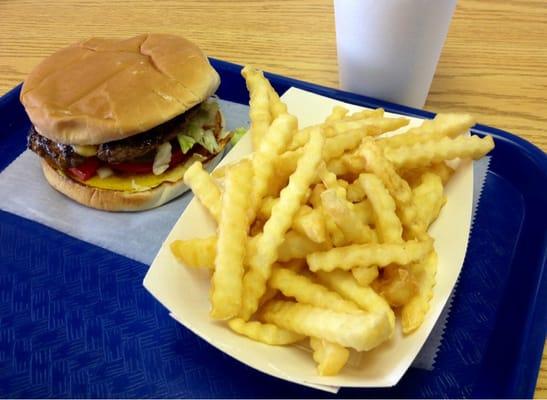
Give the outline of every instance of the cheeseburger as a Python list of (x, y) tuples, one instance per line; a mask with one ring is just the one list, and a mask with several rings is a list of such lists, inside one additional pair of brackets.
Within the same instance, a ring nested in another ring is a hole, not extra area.
[(185, 170), (196, 160), (207, 162), (220, 153), (229, 139), (223, 129), (223, 119), (217, 103), (211, 97), (219, 86), (219, 76), (196, 45), (180, 37), (162, 34), (147, 34), (124, 40), (94, 38), (72, 45), (49, 56), (31, 72), (22, 87), (20, 98), (32, 123), (27, 146), (42, 158), (42, 170), (49, 184), (62, 193), (80, 203), (93, 208), (114, 211), (136, 211), (157, 207), (182, 194), (186, 189), (182, 180)]

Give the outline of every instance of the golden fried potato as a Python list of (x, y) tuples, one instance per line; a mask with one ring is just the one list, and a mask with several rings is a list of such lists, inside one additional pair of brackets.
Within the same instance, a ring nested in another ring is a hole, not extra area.
[(436, 174), (427, 172), (422, 177), (421, 183), (413, 189), (413, 198), (417, 208), (417, 218), (427, 229), (438, 216), (442, 208), (446, 201), (446, 197), (443, 193), (443, 187), (441, 178)]
[(353, 208), (354, 205), (341, 198), (336, 194), (335, 190), (329, 189), (321, 193), (322, 206), (326, 213), (328, 213), (342, 232), (346, 241), (350, 243), (354, 243), (359, 244), (364, 243), (368, 243), (376, 241), (376, 236), (373, 230), (367, 225), (362, 222)]
[(305, 276), (284, 268), (276, 268), (272, 271), (272, 275), (267, 284), (272, 288), (278, 289), (284, 296), (294, 298), (300, 303), (307, 304), (340, 312), (351, 313), (360, 312), (359, 307), (350, 301), (344, 299), (338, 293), (330, 291), (325, 287), (312, 281), (311, 279)]
[(433, 290), (435, 283), (435, 279), (438, 261), (436, 252), (432, 251), (422, 262), (410, 265), (409, 268), (418, 286), (418, 293), (408, 302), (404, 305), (401, 311), (401, 320), (403, 333), (407, 334), (417, 329), (422, 324), (429, 309), (429, 303), (433, 295)]
[(324, 339), (330, 342), (339, 344), (344, 347), (350, 347), (360, 351), (369, 350), (377, 346), (389, 338), (391, 330), (387, 316), (383, 314), (362, 313), (356, 314), (339, 313), (331, 310), (288, 301), (276, 300), (266, 304), (261, 311), (261, 316), (265, 321), (276, 325), (285, 329), (299, 333), (303, 335)]
[(390, 337), (393, 332), (395, 324), (395, 316), (393, 311), (390, 307), (386, 300), (379, 295), (370, 287), (360, 286), (350, 272), (339, 270), (330, 272), (317, 271), (316, 276), (321, 283), (340, 294), (340, 295), (356, 304), (365, 311), (372, 313), (377, 313), (386, 315), (390, 326)]
[(311, 337), (310, 340), (310, 346), (313, 351), (313, 357), (317, 364), (317, 370), (320, 376), (330, 376), (338, 374), (348, 361), (350, 353), (349, 350), (335, 343), (329, 342), (325, 340)]
[(369, 286), (378, 278), (379, 274), (379, 269), (376, 265), (368, 267), (357, 267), (352, 269), (351, 271), (354, 277), (361, 286)]
[(314, 180), (318, 166), (321, 160), (321, 155), (325, 140), (318, 129), (310, 135), (310, 141), (305, 147), (301, 158), (298, 162), (295, 172), (291, 175), (288, 186), (281, 192), (279, 202), (273, 207), (271, 216), (265, 224), (263, 233), (258, 240), (256, 253), (249, 260), (249, 269), (244, 278), (244, 294), (241, 316), (247, 320), (257, 309), (259, 300), (266, 288), (266, 282), (269, 278), (272, 264), (277, 260), (279, 248), (283, 241), (285, 234), (292, 224), (294, 216), (304, 201), (309, 187)]
[(275, 325), (256, 321), (251, 321), (247, 322), (240, 318), (236, 318), (228, 321), (228, 325), (234, 332), (247, 337), (255, 341), (271, 345), (286, 345), (296, 343), (304, 339), (305, 336), (279, 327)]
[(418, 290), (417, 284), (409, 270), (406, 267), (397, 265), (389, 265), (382, 269), (382, 274), (381, 278), (375, 281), (372, 286), (392, 307), (400, 307), (406, 304), (417, 294)]
[(399, 243), (388, 243), (380, 244), (376, 243), (352, 245), (330, 249), (326, 251), (313, 253), (309, 254), (306, 258), (308, 264), (311, 271), (332, 271), (336, 269), (350, 270), (355, 267), (364, 266), (366, 267), (375, 265), (384, 266), (394, 263), (403, 265), (423, 259), (432, 250), (432, 240), (420, 242), (418, 241), (410, 241)]
[(394, 148), (388, 148), (384, 149), (385, 156), (393, 163), (396, 168), (413, 168), (426, 166), (432, 163), (459, 158), (468, 159), (478, 159), (484, 156), (494, 148), (494, 143), (491, 136), (486, 136), (483, 138), (476, 136), (460, 136), (452, 140), (446, 137), (437, 141), (432, 141), (409, 146)]
[(238, 315), (242, 302), (243, 285), (242, 281), (244, 270), (243, 263), (246, 251), (247, 233), (250, 225), (248, 210), (251, 199), (253, 171), (251, 162), (244, 159), (227, 171), (225, 186), (225, 191), (222, 197), (222, 206), (220, 216), (216, 249), (215, 268), (211, 281), (211, 298), (212, 308), (210, 314), (213, 319), (229, 319)]
[(254, 149), (258, 149), (263, 136), (264, 136), (272, 120), (272, 116), (270, 112), (270, 98), (267, 82), (262, 73), (246, 65), (242, 70), (241, 74), (245, 79), (250, 97), (249, 105), (250, 131)]
[(263, 198), (268, 193), (269, 187), (269, 183), (274, 175), (275, 162), (275, 158), (284, 151), (291, 137), (297, 126), (297, 121), (294, 116), (287, 114), (282, 114), (275, 119), (262, 137), (258, 151), (255, 152), (252, 159), (253, 171), (253, 187), (251, 207), (251, 219), (254, 219), (254, 214), (260, 206)]
[(214, 180), (203, 168), (201, 162), (195, 161), (184, 174), (184, 182), (192, 191), (195, 195), (215, 219), (218, 223), (220, 217), (221, 203), (221, 193), (220, 189)]
[(214, 269), (214, 260), (216, 253), (216, 249), (217, 237), (215, 236), (199, 239), (177, 240), (173, 241), (170, 245), (171, 250), (177, 259), (189, 267), (210, 269)]
[(378, 233), (380, 243), (398, 243), (402, 242), (402, 234), (403, 228), (400, 220), (396, 213), (396, 207), (395, 202), (382, 182), (376, 175), (370, 174), (360, 174), (359, 181), (371, 204), (374, 215), (374, 223)]
[(300, 233), (317, 243), (322, 243), (326, 241), (327, 232), (323, 215), (320, 210), (313, 209), (308, 206), (302, 206), (299, 210), (293, 222), (292, 227), (295, 231)]
[(468, 131), (475, 123), (473, 117), (467, 114), (437, 114), (433, 120), (426, 120), (418, 127), (409, 129), (408, 131), (399, 135), (379, 139), (378, 145), (382, 147), (394, 147), (410, 146), (415, 144), (438, 140), (444, 137), (453, 138)]
[(347, 108), (340, 106), (334, 106), (331, 112), (331, 113), (325, 120), (326, 123), (333, 122), (344, 118), (349, 111)]
[(307, 237), (290, 229), (286, 234), (283, 242), (278, 249), (278, 260), (281, 262), (285, 262), (300, 259), (305, 259), (307, 254), (319, 251), (326, 250), (331, 247), (326, 242), (318, 243), (313, 241)]

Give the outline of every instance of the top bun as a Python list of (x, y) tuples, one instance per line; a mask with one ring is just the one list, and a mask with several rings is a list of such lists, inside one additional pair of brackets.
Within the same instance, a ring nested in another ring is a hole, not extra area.
[(216, 91), (220, 82), (220, 78), (200, 49), (188, 40), (177, 36), (165, 34), (145, 34), (123, 40), (94, 38), (74, 44), (55, 53), (44, 60), (31, 72), (22, 87), (20, 98), (32, 122), (40, 134), (58, 143), (78, 145), (93, 145), (126, 138), (148, 130), (183, 113), (193, 106), (204, 101)]

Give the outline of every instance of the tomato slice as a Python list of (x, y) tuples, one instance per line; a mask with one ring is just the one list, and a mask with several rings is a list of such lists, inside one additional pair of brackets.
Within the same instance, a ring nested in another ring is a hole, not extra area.
[(72, 175), (80, 180), (85, 181), (89, 179), (95, 175), (97, 170), (101, 164), (97, 157), (88, 157), (83, 163), (76, 167), (72, 167), (68, 168), (68, 172)]
[(186, 155), (182, 153), (182, 152), (179, 147), (179, 149), (177, 149), (172, 153), (171, 160), (169, 166), (171, 168), (178, 165), (179, 164), (186, 158)]
[[(86, 181), (96, 175), (97, 170), (102, 164), (100, 160), (96, 157), (88, 157), (83, 163), (76, 167), (72, 167), (68, 168), (69, 174), (82, 181)], [(153, 161), (145, 163), (128, 162), (113, 164), (108, 164), (108, 167), (118, 172), (130, 174), (147, 174), (152, 173)], [(169, 167), (172, 168), (178, 165), (186, 159), (186, 155), (182, 153), (180, 149), (176, 149), (172, 154)]]

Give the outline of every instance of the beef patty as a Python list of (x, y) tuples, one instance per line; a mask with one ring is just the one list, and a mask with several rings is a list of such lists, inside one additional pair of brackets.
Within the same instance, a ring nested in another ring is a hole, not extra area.
[[(113, 164), (132, 161), (141, 161), (147, 159), (153, 160), (157, 147), (161, 144), (175, 139), (178, 133), (184, 130), (191, 119), (199, 108), (199, 104), (185, 113), (150, 130), (125, 139), (110, 142), (99, 145), (97, 153), (97, 157), (102, 161)], [(57, 143), (39, 134), (32, 125), (28, 137), (28, 148), (47, 160), (53, 165), (61, 169), (66, 169), (70, 167), (76, 167), (82, 164), (86, 158), (77, 153), (71, 145)], [(204, 126), (204, 129), (212, 129), (217, 139), (222, 131), (222, 117), (218, 111), (213, 126)]]

